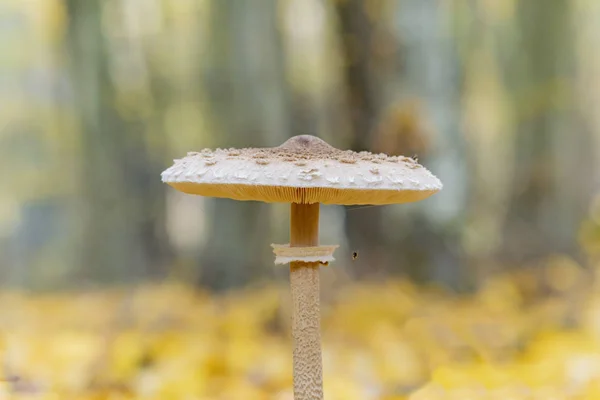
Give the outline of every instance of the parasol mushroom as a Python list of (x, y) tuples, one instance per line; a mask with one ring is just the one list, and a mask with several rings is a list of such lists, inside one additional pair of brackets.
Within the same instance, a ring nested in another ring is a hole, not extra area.
[(299, 135), (291, 138), (280, 146), (271, 148), (222, 149), (192, 152), (162, 173), (162, 180), (178, 190), (190, 194), (247, 201), (291, 203), (290, 245), (273, 245), (276, 264), (290, 264), (290, 279), (293, 309), (292, 316), (294, 395), (295, 400), (323, 399), (320, 324), (319, 267), (333, 261), (333, 252), (337, 246), (319, 246), (319, 204), (358, 205), (381, 205), (414, 202), (424, 199), (441, 190), (442, 184), (436, 177), (411, 158), (363, 152), (342, 151), (311, 135)]

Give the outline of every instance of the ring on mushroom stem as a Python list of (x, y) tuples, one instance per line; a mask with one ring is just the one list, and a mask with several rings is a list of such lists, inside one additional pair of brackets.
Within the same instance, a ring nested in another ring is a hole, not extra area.
[[(204, 149), (199, 153), (188, 153), (187, 157), (174, 161), (174, 165), (162, 173), (162, 180), (178, 190), (190, 194), (239, 200), (291, 203), (290, 245), (273, 245), (277, 263), (290, 263), (290, 281), (293, 304), (292, 315), (294, 394), (296, 400), (323, 399), (320, 324), (319, 267), (333, 261), (333, 252), (337, 246), (319, 246), (319, 204), (360, 205), (382, 205), (413, 202), (425, 199), (442, 189), (441, 181), (411, 158), (338, 150), (315, 136), (303, 135), (293, 137), (280, 146), (271, 148), (221, 149), (214, 150)], [(353, 259), (358, 258), (358, 252), (353, 252)]]

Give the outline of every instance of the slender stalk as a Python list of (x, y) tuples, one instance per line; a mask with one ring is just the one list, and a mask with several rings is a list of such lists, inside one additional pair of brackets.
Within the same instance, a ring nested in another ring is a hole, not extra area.
[[(320, 325), (320, 302), (319, 263), (310, 263), (292, 262), (290, 268), (290, 276), (292, 300), (292, 332), (294, 345), (293, 358), (294, 400), (323, 400), (322, 365)], [(291, 211), (290, 246), (318, 246), (319, 224), (319, 204), (298, 204), (292, 203)]]

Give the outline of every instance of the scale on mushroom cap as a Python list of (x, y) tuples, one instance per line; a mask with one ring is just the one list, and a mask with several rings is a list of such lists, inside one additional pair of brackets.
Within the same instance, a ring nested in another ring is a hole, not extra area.
[(371, 206), (415, 202), (424, 199), (443, 189), (440, 180), (410, 157), (338, 150), (315, 136), (303, 135), (292, 137), (280, 146), (271, 148), (219, 149), (189, 153), (186, 157), (174, 161), (174, 165), (162, 173), (162, 180), (178, 190), (190, 194), (246, 201), (250, 200), (274, 203), (291, 203), (290, 244), (273, 245), (276, 264), (290, 264), (290, 281), (293, 307), (292, 316), (294, 395), (295, 400), (322, 399), (322, 368), (320, 322), (319, 267), (334, 260), (333, 254), (338, 245), (319, 245), (319, 204), (357, 205)]

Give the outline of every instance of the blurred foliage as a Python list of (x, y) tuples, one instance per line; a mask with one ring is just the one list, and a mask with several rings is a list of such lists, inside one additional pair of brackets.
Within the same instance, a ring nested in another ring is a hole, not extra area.
[[(421, 287), (402, 280), (356, 284), (329, 291), (323, 308), (324, 380), (326, 398), (343, 400), (496, 399), (597, 399), (600, 393), (600, 291), (595, 278), (570, 258), (551, 256), (541, 268), (498, 274), (472, 295), (459, 296), (440, 287)], [(11, 306), (0, 309), (3, 378), (1, 398), (22, 399), (292, 399), (291, 343), (289, 339), (288, 288), (268, 285), (214, 295), (174, 282), (132, 288), (55, 294), (32, 294), (16, 291), (2, 293), (0, 302)]]

